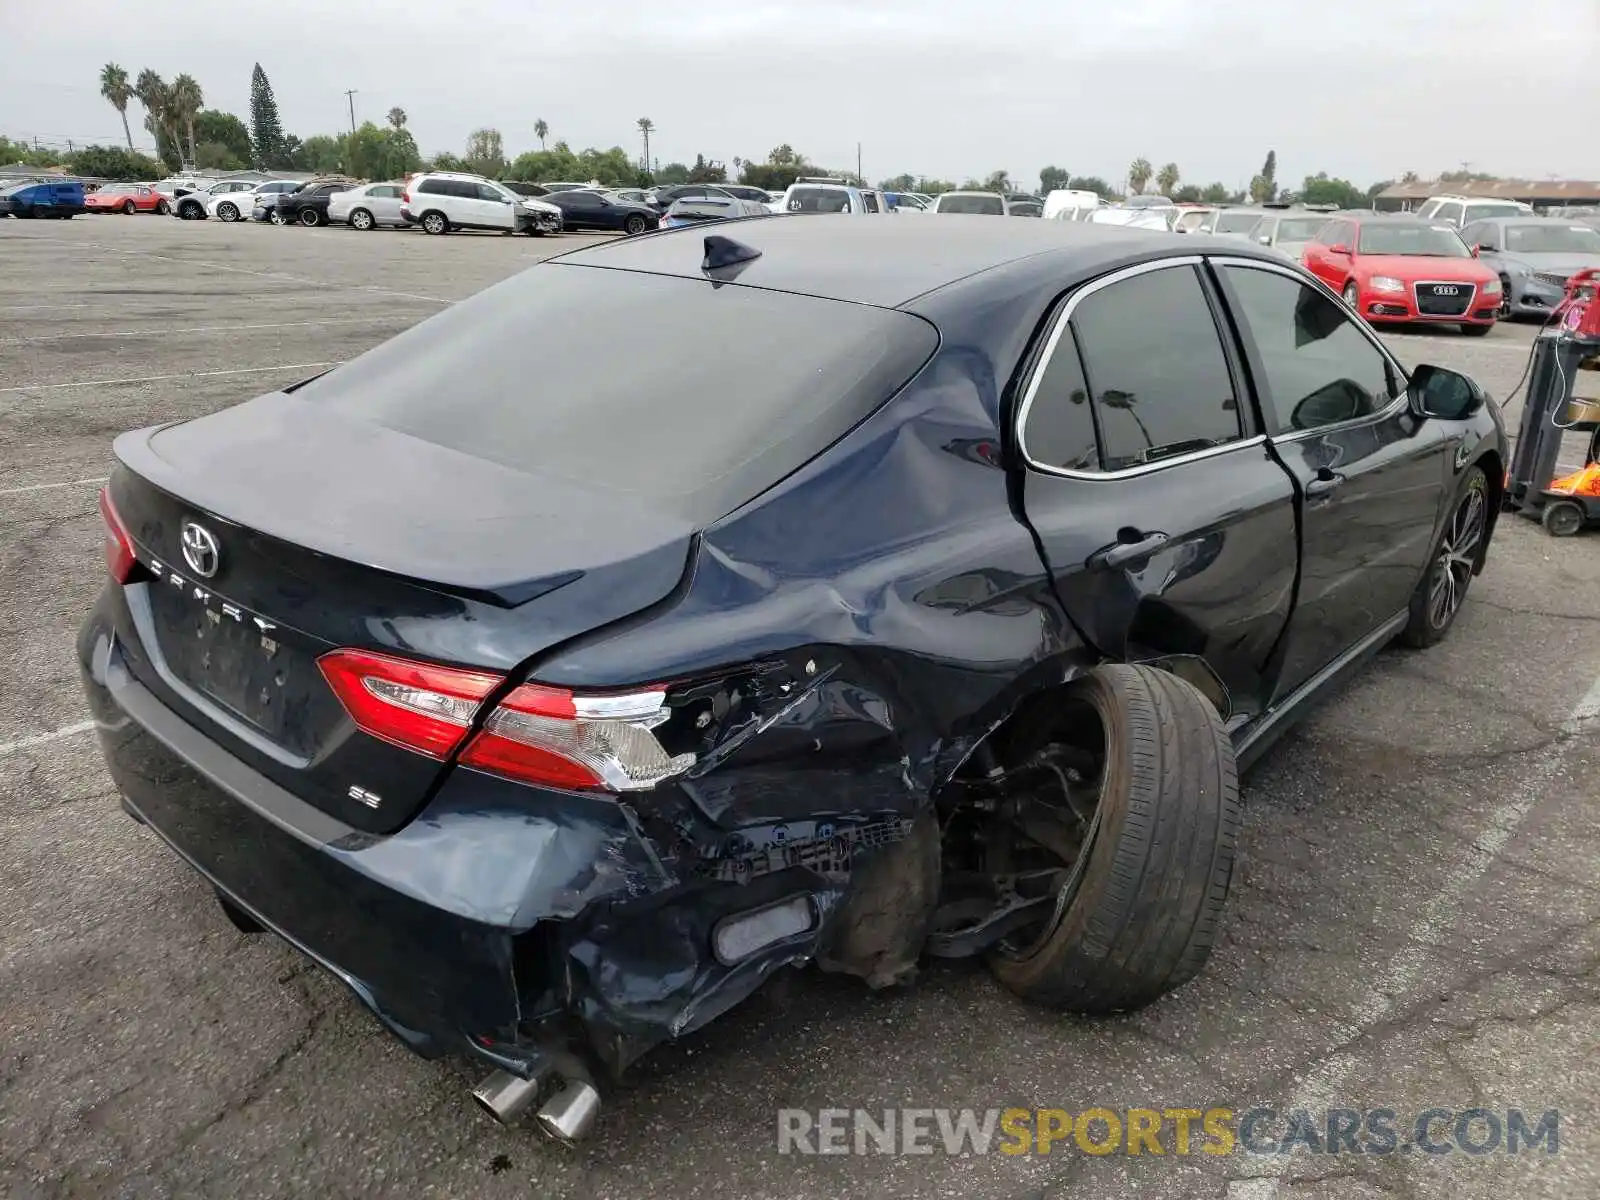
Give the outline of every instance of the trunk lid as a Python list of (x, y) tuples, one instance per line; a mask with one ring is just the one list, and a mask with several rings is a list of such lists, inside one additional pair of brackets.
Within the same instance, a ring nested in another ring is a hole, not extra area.
[[(368, 833), (388, 833), (406, 822), (424, 802), (445, 764), (356, 730), (316, 666), (318, 656), (335, 647), (354, 647), (502, 673), (560, 642), (630, 615), (670, 594), (684, 572), (695, 530), (686, 522), (565, 481), (497, 464), (276, 394), (189, 423), (122, 435), (111, 496), (145, 570), (124, 589), (133, 623), (130, 667), (145, 685), (228, 750), (298, 796)], [(185, 555), (185, 529), (205, 536)]]

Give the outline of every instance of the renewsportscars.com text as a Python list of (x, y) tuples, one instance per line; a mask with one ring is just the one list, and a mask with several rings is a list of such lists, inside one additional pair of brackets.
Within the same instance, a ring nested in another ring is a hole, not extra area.
[(1521, 1109), (1431, 1108), (1407, 1115), (1392, 1109), (1295, 1110), (1167, 1107), (1117, 1109), (1093, 1107), (1078, 1111), (1056, 1108), (958, 1109), (780, 1109), (777, 1115), (778, 1153), (809, 1155), (982, 1155), (995, 1152), (1011, 1155), (1063, 1153), (1191, 1156), (1322, 1154), (1380, 1155), (1415, 1153), (1426, 1155), (1560, 1153), (1560, 1111), (1525, 1114)]

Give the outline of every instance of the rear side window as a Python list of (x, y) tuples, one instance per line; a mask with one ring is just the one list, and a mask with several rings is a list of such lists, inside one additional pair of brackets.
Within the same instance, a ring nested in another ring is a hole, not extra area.
[[(599, 492), (623, 495), (698, 524), (719, 518), (808, 462), (890, 398), (931, 356), (939, 340), (932, 325), (906, 313), (750, 287), (724, 287), (699, 279), (545, 263), (479, 293), (296, 390), (295, 397), (351, 419), (381, 426), (530, 474), (569, 481)], [(628, 354), (617, 354), (618, 330), (628, 330)]]
[(431, 194), (449, 194), (447, 187), (449, 181), (434, 179), (428, 179), (423, 181), (417, 189), (418, 193)]
[(1091, 294), (1079, 304), (1071, 318), (1099, 431), (1101, 464), (1106, 471), (1121, 470), (1221, 444), (1240, 438), (1239, 406), (1213, 314), (1193, 266), (1180, 266), (1148, 272), (1113, 284)]
[(1036, 463), (1064, 469), (1120, 471), (1221, 445), (1241, 438), (1239, 405), (1211, 306), (1192, 265), (1149, 271), (1090, 293), (1078, 305), (1041, 372), (1024, 421), (1023, 440), (1028, 456)]
[(866, 211), (870, 213), (876, 213), (880, 211), (878, 200), (876, 193), (863, 192), (863, 200)]

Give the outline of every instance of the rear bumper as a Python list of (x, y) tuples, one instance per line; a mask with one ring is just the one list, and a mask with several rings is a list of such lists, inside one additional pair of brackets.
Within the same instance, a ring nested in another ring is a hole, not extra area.
[[(677, 876), (623, 807), (605, 798), (530, 789), (472, 771), (453, 770), (423, 812), (396, 835), (376, 836), (355, 830), (293, 796), (209, 739), (134, 677), (115, 628), (120, 589), (109, 587), (79, 634), (78, 651), (84, 684), (107, 764), (128, 810), (240, 909), (342, 979), (386, 1027), (426, 1058), (461, 1052), (527, 1077), (552, 1053), (580, 1050), (615, 1074), (653, 1045), (699, 1027), (747, 996), (777, 967), (814, 957), (823, 923), (839, 897), (839, 884), (800, 866), (741, 883)], [(809, 895), (817, 917), (811, 930), (776, 943), (733, 965), (722, 964), (712, 951), (712, 930), (719, 920), (799, 894)]]

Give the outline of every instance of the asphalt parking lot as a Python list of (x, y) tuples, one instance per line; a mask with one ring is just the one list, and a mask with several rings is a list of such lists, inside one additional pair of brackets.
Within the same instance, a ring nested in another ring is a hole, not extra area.
[[(95, 495), (118, 431), (215, 410), (338, 363), (544, 256), (590, 240), (372, 233), (130, 218), (0, 224), (0, 982), (0, 1195), (35, 1196), (767, 1197), (821, 1196), (1522, 1197), (1600, 1195), (1600, 1134), (1594, 1084), (1600, 1042), (1600, 535), (1557, 541), (1521, 518), (1503, 517), (1491, 559), (1447, 643), (1423, 655), (1392, 650), (1271, 753), (1246, 780), (1247, 824), (1222, 942), (1200, 979), (1137, 1015), (1094, 1021), (1040, 1011), (1009, 997), (979, 967), (932, 967), (913, 989), (881, 995), (816, 973), (789, 977), (704, 1032), (652, 1056), (609, 1101), (594, 1141), (572, 1151), (490, 1123), (468, 1100), (473, 1068), (414, 1059), (333, 980), (273, 939), (237, 934), (200, 880), (119, 809), (86, 720), (71, 649), (77, 625), (104, 577)], [(1559, 1111), (1559, 1154), (1092, 1156), (1064, 1144), (1048, 1155), (780, 1157), (775, 1134), (778, 1108), (1249, 1107)], [(1507, 326), (1478, 341), (1443, 330), (1392, 337), (1401, 358), (1465, 369), (1503, 397), (1521, 374), (1532, 330)]]

